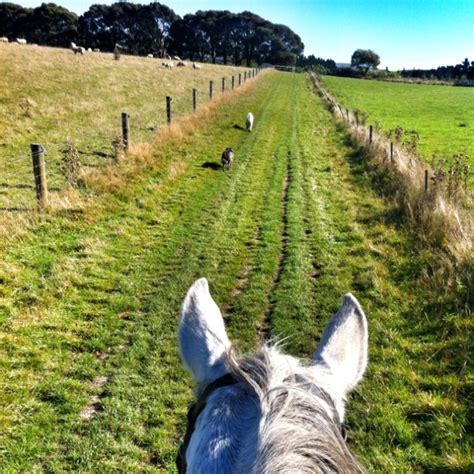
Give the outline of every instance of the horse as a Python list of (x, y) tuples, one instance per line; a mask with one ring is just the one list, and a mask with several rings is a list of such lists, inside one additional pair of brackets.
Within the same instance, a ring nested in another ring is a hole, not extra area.
[(178, 452), (177, 463), (179, 473), (251, 473), (255, 474), (286, 473), (367, 472), (346, 444), (343, 425), (346, 396), (360, 381), (366, 369), (368, 354), (368, 333), (366, 317), (356, 298), (349, 293), (343, 299), (342, 305), (324, 329), (321, 340), (308, 364), (303, 364), (297, 359), (283, 353), (279, 344), (264, 342), (254, 354), (238, 358), (235, 354), (226, 332), (223, 318), (217, 305), (211, 296), (207, 280), (202, 277), (190, 287), (182, 304), (178, 335), (181, 359), (197, 385), (197, 402), (189, 409), (187, 432)]

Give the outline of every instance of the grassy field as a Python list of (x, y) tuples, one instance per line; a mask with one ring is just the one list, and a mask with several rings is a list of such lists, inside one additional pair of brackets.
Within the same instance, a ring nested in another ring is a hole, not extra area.
[(417, 132), (420, 138), (419, 153), (429, 162), (434, 154), (449, 157), (456, 153), (465, 153), (470, 156), (471, 166), (474, 165), (474, 88), (408, 84), (327, 76), (321, 76), (322, 84), (335, 96), (339, 103), (352, 110), (359, 110), (368, 114), (368, 122), (374, 124), (378, 122), (385, 132), (400, 125), (406, 133)]
[[(225, 103), (192, 133), (156, 143), (151, 160), (131, 177), (127, 161), (117, 165), (114, 186), (97, 188), (91, 204), (80, 212), (47, 213), (28, 234), (4, 244), (0, 262), (0, 464), (5, 472), (173, 472), (177, 444), (184, 431), (187, 405), (192, 399), (191, 381), (179, 362), (176, 337), (180, 304), (189, 285), (199, 276), (208, 277), (214, 297), (223, 310), (230, 335), (241, 350), (253, 349), (262, 333), (286, 338), (286, 351), (305, 358), (314, 351), (326, 321), (339, 306), (343, 293), (353, 291), (369, 316), (370, 360), (366, 379), (351, 399), (348, 410), (349, 443), (371, 472), (467, 472), (474, 467), (471, 365), (473, 320), (461, 302), (466, 289), (459, 285), (455, 291), (442, 291), (433, 284), (437, 256), (420, 246), (398, 226), (393, 210), (372, 190), (364, 165), (302, 75), (270, 73), (260, 77), (237, 100)], [(231, 172), (222, 172), (217, 163), (224, 147), (234, 146), (237, 158)], [(256, 117), (254, 132), (248, 135), (238, 127), (250, 109)]]
[(26, 207), (34, 205), (33, 200), (30, 143), (40, 143), (46, 148), (50, 186), (54, 191), (63, 187), (64, 179), (59, 168), (62, 152), (68, 139), (78, 148), (81, 162), (90, 167), (101, 166), (113, 157), (112, 142), (117, 135), (121, 135), (121, 112), (130, 113), (131, 142), (150, 141), (166, 122), (165, 96), (172, 96), (172, 114), (174, 119), (192, 110), (192, 88), (198, 89), (197, 105), (207, 102), (209, 95), (209, 81), (213, 79), (216, 96), (221, 93), (222, 77), (226, 77), (226, 88), (231, 87), (231, 76), (247, 70), (242, 68), (206, 64), (199, 70), (192, 69), (191, 64), (184, 68), (165, 69), (161, 65), (162, 60), (122, 55), (120, 61), (114, 61), (112, 53), (93, 53), (82, 56), (73, 54), (71, 50), (0, 43), (0, 72), (3, 86), (0, 95), (0, 162), (2, 169), (0, 176), (0, 207)]

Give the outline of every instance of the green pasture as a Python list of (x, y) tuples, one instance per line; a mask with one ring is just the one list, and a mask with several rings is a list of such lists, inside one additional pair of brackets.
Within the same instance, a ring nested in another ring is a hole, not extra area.
[[(187, 408), (192, 399), (192, 382), (179, 361), (176, 335), (180, 305), (189, 286), (197, 277), (207, 276), (213, 296), (223, 311), (231, 339), (241, 351), (254, 349), (262, 332), (285, 340), (285, 352), (308, 358), (317, 346), (324, 325), (339, 306), (343, 295), (350, 290), (361, 302), (369, 322), (369, 366), (366, 377), (348, 401), (348, 443), (371, 472), (468, 472), (474, 468), (471, 354), (473, 319), (465, 305), (466, 288), (461, 280), (448, 290), (438, 287), (434, 273), (440, 257), (421, 245), (401, 227), (393, 208), (373, 190), (369, 171), (303, 75), (273, 72), (261, 75), (243, 95), (223, 105), (191, 134), (154, 144), (153, 159), (132, 177), (127, 172), (127, 160), (117, 165), (117, 175), (128, 177), (114, 186), (87, 189), (89, 204), (84, 209), (50, 212), (32, 222), (28, 231), (2, 244), (0, 262), (0, 461), (2, 472), (173, 472), (177, 445), (185, 430)], [(220, 153), (229, 145), (235, 149), (235, 165), (226, 173), (219, 168)], [(252, 134), (240, 129), (249, 110), (256, 115)], [(91, 417), (84, 417), (84, 408), (91, 408)]]
[(349, 109), (362, 111), (368, 115), (368, 123), (377, 124), (385, 131), (401, 126), (407, 135), (414, 131), (420, 135), (419, 152), (429, 163), (433, 155), (450, 158), (453, 154), (462, 153), (469, 155), (472, 164), (474, 164), (474, 88), (432, 85), (400, 83), (326, 76), (321, 76), (322, 83), (335, 97), (339, 103)]

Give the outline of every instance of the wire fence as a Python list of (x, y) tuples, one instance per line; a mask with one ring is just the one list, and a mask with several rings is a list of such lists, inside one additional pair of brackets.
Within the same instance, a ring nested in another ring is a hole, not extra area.
[(472, 194), (468, 186), (469, 168), (464, 159), (468, 159), (467, 155), (446, 169), (430, 166), (414, 152), (380, 132), (360, 117), (358, 111), (351, 111), (339, 104), (329, 92), (324, 89), (315, 75), (311, 75), (315, 88), (321, 95), (336, 118), (340, 119), (348, 131), (353, 141), (365, 150), (365, 156), (370, 157), (374, 167), (384, 174), (383, 186), (403, 213), (406, 222), (410, 223), (418, 232), (423, 234), (425, 239), (435, 242), (449, 242), (449, 252), (461, 259), (471, 254), (474, 234), (474, 220), (472, 214)]
[[(133, 143), (151, 142), (163, 128), (187, 114), (197, 110), (200, 106), (221, 95), (239, 87), (259, 73), (260, 69), (254, 68), (232, 76), (222, 77), (220, 81), (209, 81), (208, 90), (193, 88), (174, 97), (169, 96), (154, 105), (154, 115), (144, 114), (132, 106), (126, 110), (118, 111), (115, 122), (104, 126), (102, 119), (100, 127), (94, 127), (94, 123), (88, 123), (87, 119), (74, 121), (74, 129), (60, 128), (64, 133), (63, 137), (53, 143), (49, 139), (37, 140), (39, 147), (33, 152), (33, 143), (30, 150), (10, 158), (0, 159), (0, 211), (43, 210), (48, 206), (48, 200), (54, 199), (54, 194), (59, 194), (71, 186), (71, 172), (77, 165), (83, 169), (94, 168), (100, 171), (117, 159), (117, 148), (126, 150)], [(40, 161), (36, 159), (38, 154), (42, 155)], [(8, 153), (4, 148), (1, 155)], [(44, 174), (43, 182), (39, 178)]]

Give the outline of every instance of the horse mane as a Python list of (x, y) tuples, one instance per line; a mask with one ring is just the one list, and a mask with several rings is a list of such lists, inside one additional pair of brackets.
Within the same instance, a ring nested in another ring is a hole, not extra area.
[(340, 473), (367, 472), (349, 449), (342, 435), (339, 423), (328, 412), (327, 408), (335, 412), (334, 404), (324, 391), (318, 389), (310, 369), (300, 366), (296, 374), (288, 375), (288, 367), (280, 367), (273, 362), (280, 354), (277, 347), (263, 344), (254, 355), (237, 359), (232, 350), (227, 352), (227, 365), (232, 375), (242, 382), (243, 386), (256, 398), (261, 414), (257, 454), (250, 472), (266, 474), (287, 472), (302, 473)]

